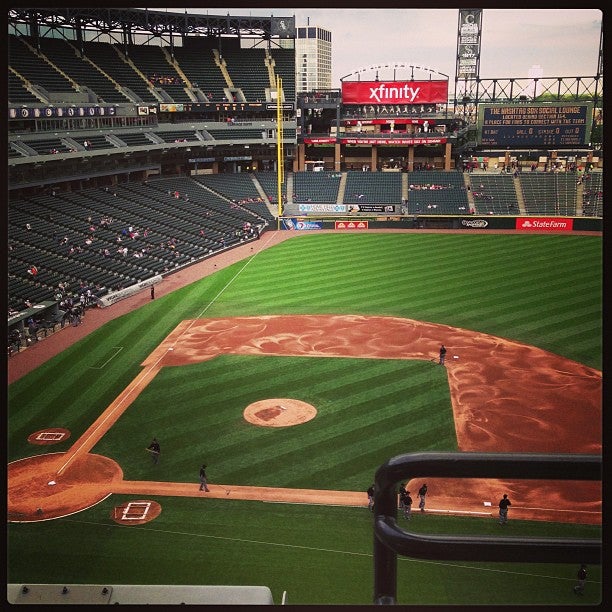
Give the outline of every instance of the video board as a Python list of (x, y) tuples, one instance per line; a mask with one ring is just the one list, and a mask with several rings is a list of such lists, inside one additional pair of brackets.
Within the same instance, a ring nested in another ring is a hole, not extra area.
[(479, 144), (483, 146), (506, 147), (531, 147), (544, 146), (548, 147), (583, 146), (589, 142), (592, 122), (592, 105), (583, 103), (578, 104), (553, 103), (549, 104), (481, 104), (478, 109), (478, 132)]

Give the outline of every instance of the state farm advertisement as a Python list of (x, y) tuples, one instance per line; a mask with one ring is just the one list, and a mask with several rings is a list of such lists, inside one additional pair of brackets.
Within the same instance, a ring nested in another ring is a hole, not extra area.
[(526, 231), (573, 231), (573, 218), (554, 218), (540, 217), (536, 218), (531, 217), (527, 218), (516, 218), (516, 229)]
[(365, 81), (342, 82), (342, 104), (418, 104), (441, 103), (446, 104), (448, 100), (448, 80), (439, 80), (435, 81), (395, 81), (389, 82)]

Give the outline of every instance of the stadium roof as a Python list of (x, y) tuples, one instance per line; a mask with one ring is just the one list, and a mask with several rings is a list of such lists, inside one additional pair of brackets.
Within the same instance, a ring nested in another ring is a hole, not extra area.
[(22, 24), (31, 28), (37, 28), (43, 36), (43, 28), (53, 29), (64, 28), (96, 30), (104, 32), (145, 32), (156, 35), (169, 34), (187, 35), (192, 34), (211, 36), (231, 35), (236, 36), (253, 36), (287, 38), (295, 38), (295, 20), (294, 16), (278, 17), (253, 17), (249, 16), (189, 14), (186, 9), (184, 13), (125, 8), (37, 8), (26, 7), (9, 9), (8, 14), (9, 25), (15, 26)]

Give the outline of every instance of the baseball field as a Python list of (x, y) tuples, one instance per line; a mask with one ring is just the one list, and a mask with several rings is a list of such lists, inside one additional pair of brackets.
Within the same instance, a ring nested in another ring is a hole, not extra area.
[[(379, 465), (398, 454), (427, 451), (602, 453), (602, 236), (545, 234), (419, 232), (303, 233), (265, 249), (273, 232), (263, 235), (256, 250), (239, 261), (143, 305), (111, 321), (8, 386), (8, 583), (266, 585), (278, 604), (286, 591), (288, 604), (370, 604), (373, 596), (372, 520), (365, 493)], [(503, 535), (601, 538), (601, 483), (430, 479), (426, 511), (401, 524), (415, 532), (490, 535), (499, 533), (495, 507), (503, 492), (511, 498), (510, 522)], [(602, 599), (601, 566), (591, 566), (584, 596), (573, 594), (577, 564), (463, 563), (398, 559), (398, 601), (406, 605), (593, 605)], [(199, 491), (198, 471), (206, 462), (210, 492)], [(146, 448), (155, 436), (162, 446), (158, 463)], [(440, 343), (448, 348), (445, 366), (437, 364)], [(408, 483), (415, 499), (420, 480)]]

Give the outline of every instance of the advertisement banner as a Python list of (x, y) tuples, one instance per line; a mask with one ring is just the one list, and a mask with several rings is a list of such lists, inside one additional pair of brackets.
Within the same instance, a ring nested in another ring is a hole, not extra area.
[(301, 220), (294, 218), (286, 218), (282, 220), (283, 229), (290, 230), (318, 230), (323, 228), (322, 222), (318, 221), (309, 221)]
[(573, 218), (540, 217), (536, 218), (532, 217), (526, 218), (516, 218), (516, 229), (526, 231), (573, 231)]
[(368, 230), (368, 221), (359, 221), (335, 221), (335, 229), (338, 230), (355, 230), (353, 229)]
[(342, 81), (342, 104), (411, 104), (448, 103), (448, 80), (437, 80), (435, 81), (391, 81), (387, 82), (371, 81)]
[(395, 205), (391, 204), (348, 204), (348, 212), (351, 213), (395, 213)]
[(334, 137), (304, 137), (304, 144), (336, 144), (336, 138)]
[(489, 223), (487, 219), (475, 218), (469, 218), (465, 219), (461, 219), (460, 224), (462, 228), (473, 229), (486, 229), (489, 227)]
[(300, 213), (345, 213), (347, 209), (346, 205), (342, 204), (299, 204), (298, 209)]
[(392, 138), (340, 138), (339, 141), (342, 144), (365, 145), (410, 145), (433, 144), (443, 144), (447, 142), (447, 138), (432, 137), (426, 138), (408, 138), (394, 137)]

